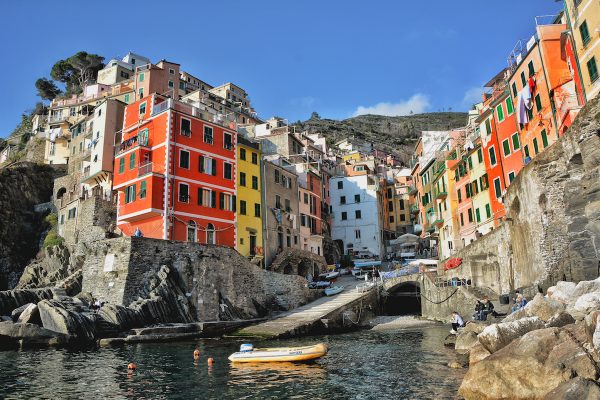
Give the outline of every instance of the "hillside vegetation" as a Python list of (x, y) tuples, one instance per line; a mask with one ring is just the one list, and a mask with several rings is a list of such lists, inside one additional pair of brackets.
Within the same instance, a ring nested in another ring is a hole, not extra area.
[(295, 124), (303, 130), (307, 130), (312, 133), (320, 132), (325, 136), (330, 144), (343, 139), (355, 139), (372, 143), (376, 148), (397, 154), (400, 159), (407, 162), (410, 158), (414, 150), (414, 145), (421, 132), (427, 130), (446, 130), (465, 126), (467, 121), (467, 114), (456, 112), (437, 112), (394, 117), (377, 115), (363, 115), (339, 121), (330, 119), (320, 118), (318, 114), (314, 112), (309, 120), (303, 122), (299, 121)]

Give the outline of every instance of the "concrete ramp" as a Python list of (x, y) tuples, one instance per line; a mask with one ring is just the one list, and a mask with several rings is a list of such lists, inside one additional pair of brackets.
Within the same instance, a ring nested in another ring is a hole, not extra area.
[(356, 309), (360, 310), (367, 307), (375, 297), (376, 293), (376, 289), (372, 289), (366, 292), (358, 293), (354, 286), (337, 295), (330, 297), (324, 297), (317, 300), (306, 305), (285, 313), (274, 319), (252, 326), (244, 328), (237, 332), (236, 336), (248, 337), (273, 338), (280, 338), (304, 335), (311, 333), (320, 328), (324, 329), (328, 328), (329, 320), (333, 323), (333, 319), (340, 319), (343, 312), (349, 309)]

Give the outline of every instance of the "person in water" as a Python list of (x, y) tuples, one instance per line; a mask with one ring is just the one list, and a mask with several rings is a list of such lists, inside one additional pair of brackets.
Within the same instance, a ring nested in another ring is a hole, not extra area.
[(464, 327), (465, 325), (463, 318), (460, 315), (457, 311), (453, 311), (452, 314), (452, 328), (449, 333), (455, 334), (457, 333), (457, 329), (460, 327)]

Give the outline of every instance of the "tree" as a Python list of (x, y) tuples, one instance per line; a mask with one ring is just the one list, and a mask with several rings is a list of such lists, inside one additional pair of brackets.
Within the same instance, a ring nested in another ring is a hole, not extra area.
[(77, 71), (77, 80), (80, 88), (82, 88), (89, 83), (96, 80), (99, 69), (100, 71), (104, 66), (104, 57), (95, 54), (91, 54), (84, 51), (80, 51), (67, 59), (68, 63)]
[(77, 84), (75, 76), (76, 72), (75, 68), (66, 60), (58, 60), (53, 66), (50, 73), (51, 78), (57, 81), (64, 83), (67, 89), (67, 93), (71, 93), (77, 90), (73, 90)]
[(38, 90), (37, 95), (45, 100), (53, 100), (57, 96), (62, 93), (60, 89), (56, 86), (54, 82), (46, 78), (40, 78), (35, 82), (35, 86)]
[(312, 112), (310, 119), (312, 120), (313, 119), (321, 119), (320, 115), (316, 112)]

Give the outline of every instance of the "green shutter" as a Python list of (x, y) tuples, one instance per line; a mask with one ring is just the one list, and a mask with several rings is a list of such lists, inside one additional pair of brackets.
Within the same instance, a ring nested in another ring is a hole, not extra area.
[(512, 139), (513, 144), (513, 148), (515, 151), (519, 149), (520, 149), (520, 142), (518, 133), (514, 133), (516, 134), (513, 134)]
[(134, 169), (136, 160), (136, 155), (135, 153), (131, 153), (130, 158), (129, 166), (130, 170)]
[(524, 71), (522, 71), (520, 77), (521, 77), (521, 81), (524, 88), (527, 84), (527, 83)]
[(211, 205), (209, 205), (213, 208), (216, 208), (216, 191), (212, 190), (214, 191), (211, 191)]
[(505, 157), (509, 155), (510, 155), (510, 144), (508, 139), (507, 139), (503, 141), (503, 149), (504, 155)]
[(475, 212), (476, 216), (476, 220), (479, 224), (481, 221), (480, 212), (479, 208), (476, 208)]
[(132, 184), (132, 189), (131, 194), (132, 200), (130, 201), (135, 201), (136, 199), (136, 184), (134, 184), (133, 186)]
[(548, 146), (548, 140), (546, 130), (542, 130), (541, 134), (542, 142), (544, 148)]
[(222, 211), (225, 207), (223, 206), (225, 205), (224, 200), (224, 193), (219, 193), (219, 207)]
[(215, 176), (217, 175), (217, 161), (216, 159), (212, 159), (212, 175)]
[(587, 62), (587, 66), (590, 78), (590, 83), (594, 82), (598, 79), (599, 75), (595, 57), (593, 57)]
[(491, 218), (491, 211), (490, 204), (486, 204), (485, 208), (486, 210), (486, 217), (487, 219)]
[(525, 145), (524, 148), (525, 155), (526, 157), (530, 157), (529, 150), (529, 149), (528, 145)]
[(197, 190), (197, 195), (198, 199), (197, 201), (198, 205), (202, 206), (202, 199), (203, 189), (200, 187), (199, 186)]
[(469, 170), (472, 170), (473, 166), (472, 163), (472, 159), (470, 155), (468, 158), (468, 162)]
[(490, 163), (492, 166), (496, 164), (496, 159), (495, 150), (492, 146), (489, 150)]
[(535, 71), (533, 61), (530, 61), (528, 65), (529, 76), (533, 76), (535, 73)]
[(583, 45), (585, 46), (589, 43), (590, 39), (589, 29), (588, 28), (587, 21), (585, 21), (580, 25), (579, 29)]
[(142, 199), (146, 197), (146, 181), (142, 181), (140, 184), (140, 199)]
[(144, 73), (140, 73), (139, 77), (139, 81), (142, 82), (143, 82), (145, 77)]
[(512, 100), (509, 96), (506, 100), (507, 114), (508, 115), (512, 114), (514, 110)]
[(496, 198), (497, 198), (501, 197), (502, 193), (501, 194), (501, 189), (500, 178), (499, 180), (498, 178), (494, 180), (494, 184), (495, 194)]
[(541, 98), (539, 94), (538, 93), (535, 97), (536, 109), (539, 113), (542, 109), (542, 105)]
[(125, 167), (125, 156), (124, 156), (119, 159), (119, 173), (124, 173)]
[[(514, 81), (512, 84), (513, 97), (515, 97), (516, 98), (518, 94), (516, 84)], [(511, 103), (512, 105), (512, 100)]]
[(125, 94), (124, 98), (124, 102), (127, 103), (129, 103), (130, 99), (130, 94)]
[(486, 134), (489, 135), (491, 134), (491, 125), (489, 117), (488, 120), (487, 118), (485, 122), (486, 130)]
[(199, 156), (199, 171), (202, 173), (204, 173), (204, 158), (203, 156)]
[(496, 107), (497, 117), (499, 122), (503, 121), (504, 119), (504, 114), (502, 106), (502, 104), (500, 104)]
[(537, 138), (535, 138), (533, 139), (534, 151), (534, 152), (536, 156), (539, 152), (539, 150)]

